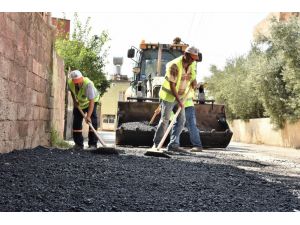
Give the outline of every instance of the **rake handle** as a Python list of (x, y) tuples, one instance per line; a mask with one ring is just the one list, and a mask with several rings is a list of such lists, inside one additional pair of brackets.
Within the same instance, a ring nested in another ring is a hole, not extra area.
[[(89, 127), (90, 127), (96, 136), (103, 147), (107, 147), (104, 141), (103, 140), (94, 128), (92, 124), (90, 123), (92, 122), (88, 122)], [(81, 108), (79, 106), (77, 107), (82, 116), (85, 118), (85, 115)]]

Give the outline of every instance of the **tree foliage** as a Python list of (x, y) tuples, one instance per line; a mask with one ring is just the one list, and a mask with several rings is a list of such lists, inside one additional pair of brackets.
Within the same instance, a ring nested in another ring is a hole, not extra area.
[(295, 122), (300, 118), (300, 25), (299, 20), (294, 18), (286, 22), (279, 22), (273, 19), (270, 31), (270, 35), (266, 36), (261, 36), (255, 44), (255, 45), (258, 50), (258, 56), (260, 65), (256, 69), (255, 74), (258, 92), (267, 113), (275, 124), (279, 127), (283, 127), (286, 121)]
[(223, 70), (218, 70), (216, 66), (211, 67), (212, 76), (206, 79), (208, 86), (209, 93), (215, 98), (217, 102), (226, 104), (227, 108), (228, 117), (232, 119), (240, 118), (245, 119), (264, 117), (269, 116), (272, 122), (278, 127), (283, 127), (286, 121), (295, 122), (300, 118), (300, 26), (299, 19), (292, 19), (287, 22), (272, 21), (269, 35), (265, 36), (260, 36), (258, 40), (254, 42), (250, 51), (247, 55), (228, 60)]
[(57, 52), (64, 60), (66, 73), (68, 73), (69, 69), (73, 70), (77, 69), (81, 71), (83, 75), (88, 77), (94, 82), (95, 86), (99, 91), (101, 96), (105, 93), (110, 84), (110, 82), (106, 79), (104, 71), (105, 66), (107, 62), (106, 60), (109, 47), (105, 48), (105, 44), (110, 40), (107, 32), (103, 31), (98, 35), (91, 35), (90, 17), (89, 17), (84, 25), (80, 22), (76, 13), (74, 15), (74, 22), (75, 26), (74, 30), (72, 34), (72, 39), (68, 40), (63, 38), (58, 38), (55, 43), (55, 47)]

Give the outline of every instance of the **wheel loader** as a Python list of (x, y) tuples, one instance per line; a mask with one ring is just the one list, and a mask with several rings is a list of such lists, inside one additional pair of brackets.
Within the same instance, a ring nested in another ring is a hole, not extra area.
[[(169, 44), (153, 43), (142, 41), (138, 49), (132, 46), (128, 51), (127, 56), (132, 59), (135, 63), (133, 70), (133, 80), (130, 86), (125, 93), (125, 97), (126, 101), (119, 101), (118, 106), (116, 135), (116, 145), (127, 146), (136, 146), (145, 147), (153, 145), (153, 139), (160, 116), (158, 112), (159, 100), (158, 94), (163, 82), (167, 63), (177, 57), (181, 56), (188, 45), (182, 42), (179, 38), (175, 38), (173, 42)], [(204, 148), (227, 148), (233, 134), (226, 121), (225, 109), (224, 105), (215, 104), (214, 100), (206, 100), (204, 104), (200, 104), (198, 100), (194, 100), (197, 124), (199, 130), (202, 143)], [(180, 137), (180, 145), (184, 147), (191, 146), (188, 129), (185, 127)], [(200, 52), (198, 61), (202, 61), (202, 55)], [(164, 144), (169, 143), (169, 136)]]

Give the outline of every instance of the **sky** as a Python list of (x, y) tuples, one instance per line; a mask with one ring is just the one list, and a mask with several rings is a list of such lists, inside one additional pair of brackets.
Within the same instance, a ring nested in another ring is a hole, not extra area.
[[(197, 67), (198, 75), (197, 80), (201, 81), (204, 76), (211, 76), (209, 69), (211, 65), (215, 65), (221, 69), (224, 67), (226, 60), (241, 55), (245, 54), (250, 50), (254, 27), (263, 19), (268, 15), (268, 12), (247, 12), (245, 13), (239, 12), (150, 12), (140, 13), (136, 12), (132, 13), (128, 12), (78, 12), (79, 18), (84, 24), (88, 16), (91, 17), (92, 34), (100, 34), (102, 30), (107, 30), (111, 39), (108, 43), (110, 47), (108, 58), (109, 64), (106, 68), (106, 73), (111, 74), (115, 72), (115, 68), (112, 62), (113, 57), (123, 57), (122, 73), (132, 77), (132, 71), (133, 61), (127, 58), (127, 50), (132, 46), (139, 47), (139, 43), (143, 40), (154, 43), (171, 43), (175, 37), (179, 37), (187, 44), (196, 46), (203, 55), (203, 61), (199, 63)], [(52, 12), (53, 16), (63, 17), (65, 15), (67, 19), (71, 19), (71, 24), (73, 20), (73, 13), (68, 13)]]
[(21, 0), (4, 0), (1, 6), (2, 11), (48, 12), (52, 12), (53, 16), (62, 17), (64, 11), (66, 18), (72, 20), (74, 12), (78, 12), (81, 21), (85, 22), (87, 17), (91, 17), (91, 24), (94, 34), (100, 34), (102, 30), (107, 30), (111, 39), (108, 43), (110, 47), (108, 58), (109, 63), (104, 70), (109, 74), (115, 73), (115, 68), (112, 63), (114, 57), (123, 57), (122, 73), (132, 77), (132, 68), (133, 64), (132, 60), (127, 58), (127, 50), (132, 46), (138, 47), (141, 40), (157, 43), (171, 43), (175, 37), (180, 37), (185, 43), (198, 47), (203, 56), (203, 61), (197, 64), (197, 70), (198, 73), (197, 80), (202, 81), (204, 77), (212, 75), (209, 70), (211, 65), (216, 65), (219, 69), (223, 68), (227, 60), (242, 55), (247, 54), (251, 46), (254, 27), (271, 12), (300, 11), (300, 5), (297, 0), (245, 0), (241, 1), (235, 0), (128, 0), (52, 0), (36, 1), (38, 0), (26, 0), (26, 4)]

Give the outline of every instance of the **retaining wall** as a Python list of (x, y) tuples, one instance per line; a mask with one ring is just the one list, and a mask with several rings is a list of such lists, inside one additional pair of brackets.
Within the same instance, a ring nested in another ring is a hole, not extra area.
[(300, 120), (296, 123), (292, 124), (287, 123), (284, 129), (275, 129), (271, 123), (269, 118), (262, 118), (260, 119), (251, 119), (247, 122), (240, 120), (235, 120), (230, 123), (230, 127), (233, 132), (233, 136), (232, 139), (233, 141), (249, 143), (258, 144), (262, 144), (294, 148), (300, 148), (300, 134), (299, 136), (300, 128)]
[[(63, 124), (61, 113), (53, 113), (53, 110), (61, 108), (64, 100), (64, 87), (57, 87), (61, 90), (55, 89), (52, 84), (64, 82), (63, 64), (61, 59), (57, 58), (53, 52), (54, 30), (40, 13), (0, 13), (0, 153), (9, 152), (15, 149), (33, 148), (39, 145), (49, 146), (50, 142), (50, 134), (51, 126), (54, 125), (60, 131)], [(58, 77), (57, 82), (53, 76), (53, 74)], [(55, 122), (51, 123), (51, 115)], [(54, 63), (57, 66), (53, 67)]]

